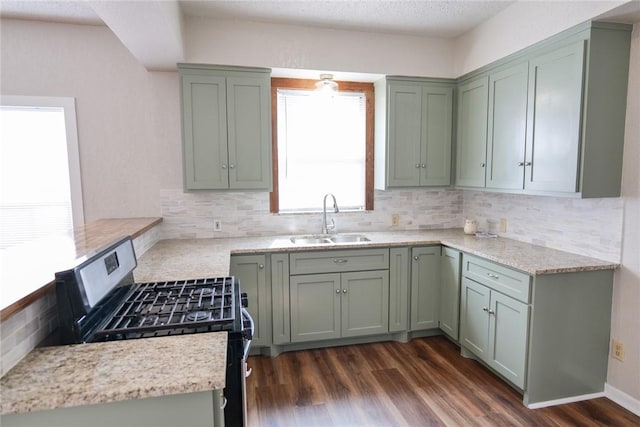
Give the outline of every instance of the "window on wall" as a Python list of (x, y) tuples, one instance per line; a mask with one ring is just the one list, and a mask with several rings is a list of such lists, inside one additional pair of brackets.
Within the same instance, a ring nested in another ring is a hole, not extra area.
[(83, 223), (83, 215), (76, 125), (75, 104), (73, 98), (27, 97), (2, 96), (0, 110), (0, 179), (0, 248), (3, 249), (45, 236), (63, 232)]
[(373, 84), (367, 83), (339, 82), (339, 92), (332, 95), (321, 94), (314, 90), (316, 80), (281, 79), (273, 78), (272, 83), (274, 166), (274, 190), (271, 196), (271, 211), (284, 213), (293, 212), (314, 212), (322, 209), (323, 196), (328, 193), (334, 194), (342, 211), (373, 210), (373, 167), (372, 163), (373, 143)]

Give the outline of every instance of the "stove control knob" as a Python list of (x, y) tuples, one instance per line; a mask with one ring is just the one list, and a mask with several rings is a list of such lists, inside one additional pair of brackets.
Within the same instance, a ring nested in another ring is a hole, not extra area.
[(241, 292), (241, 303), (242, 307), (247, 308), (248, 306), (248, 297), (247, 293), (243, 292), (242, 294)]

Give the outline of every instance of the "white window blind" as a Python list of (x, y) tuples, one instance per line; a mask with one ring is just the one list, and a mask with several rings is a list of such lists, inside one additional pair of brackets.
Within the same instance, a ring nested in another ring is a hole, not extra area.
[(365, 205), (366, 107), (364, 93), (344, 92), (329, 96), (312, 91), (292, 90), (278, 90), (278, 172), (279, 206), (280, 212), (300, 212), (321, 210), (323, 197), (327, 193), (333, 193), (336, 197), (341, 210), (363, 210)]
[[(73, 141), (70, 148), (68, 141), (75, 139), (75, 108), (72, 112), (73, 119), (69, 120), (67, 108), (63, 106), (27, 106), (9, 102), (3, 97), (0, 113), (0, 186), (0, 248), (3, 249), (45, 236), (65, 232), (74, 227), (74, 207), (72, 201), (72, 193), (79, 191), (79, 183), (71, 183), (71, 177), (79, 176), (79, 168), (77, 156), (77, 141)], [(72, 138), (68, 138), (68, 124), (74, 125)], [(70, 154), (75, 154), (74, 164), (70, 169)], [(82, 218), (81, 199), (79, 211), (75, 217)], [(19, 97), (28, 103), (30, 97)]]

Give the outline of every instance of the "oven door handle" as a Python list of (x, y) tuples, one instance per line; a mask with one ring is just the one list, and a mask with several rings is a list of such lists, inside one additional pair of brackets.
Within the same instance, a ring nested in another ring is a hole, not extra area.
[(255, 327), (254, 320), (246, 309), (243, 306), (241, 309), (241, 313), (244, 318), (249, 321), (251, 333), (251, 339), (245, 339), (243, 353), (243, 360), (246, 362), (248, 358), (251, 344), (255, 331)]

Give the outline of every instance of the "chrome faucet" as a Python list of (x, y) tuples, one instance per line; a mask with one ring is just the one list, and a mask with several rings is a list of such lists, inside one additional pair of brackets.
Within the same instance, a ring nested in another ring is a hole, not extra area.
[(335, 196), (331, 193), (327, 193), (324, 197), (323, 202), (323, 207), (322, 230), (322, 234), (328, 234), (330, 231), (335, 229), (335, 223), (332, 217), (330, 220), (330, 224), (327, 223), (327, 197), (331, 197), (333, 200), (333, 208), (335, 213), (339, 213), (339, 210)]

